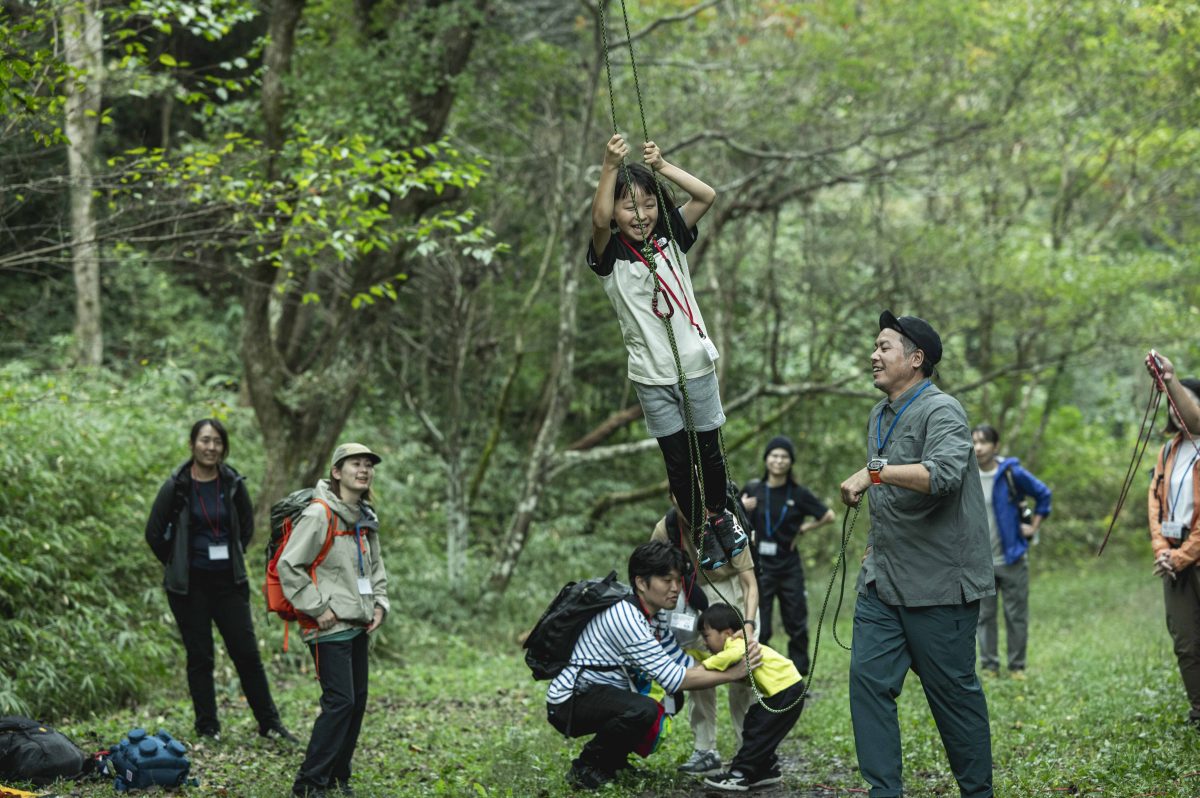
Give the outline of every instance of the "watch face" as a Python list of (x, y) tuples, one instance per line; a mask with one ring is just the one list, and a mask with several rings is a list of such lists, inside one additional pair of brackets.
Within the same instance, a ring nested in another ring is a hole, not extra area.
[(886, 460), (879, 458), (875, 458), (868, 461), (867, 468), (870, 471), (880, 471), (886, 464)]

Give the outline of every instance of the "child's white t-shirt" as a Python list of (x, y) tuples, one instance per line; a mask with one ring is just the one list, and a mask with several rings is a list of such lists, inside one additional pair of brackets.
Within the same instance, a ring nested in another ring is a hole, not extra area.
[[(616, 312), (628, 354), (628, 378), (645, 385), (669, 385), (678, 382), (679, 375), (664, 323), (652, 310), (652, 297), (655, 278), (642, 258), (641, 245), (626, 242), (618, 232), (611, 237), (602, 257), (597, 257), (593, 245), (588, 245), (588, 265), (601, 279), (606, 293)], [(716, 367), (701, 341), (699, 329), (707, 336), (709, 332), (697, 303), (685, 254), (696, 241), (697, 228), (687, 228), (678, 209), (671, 211), (671, 231), (675, 238), (673, 244), (657, 228), (655, 234), (654, 260), (666, 294), (659, 295), (659, 311), (666, 314), (673, 307), (674, 313), (670, 320), (685, 376), (690, 379), (710, 373)]]

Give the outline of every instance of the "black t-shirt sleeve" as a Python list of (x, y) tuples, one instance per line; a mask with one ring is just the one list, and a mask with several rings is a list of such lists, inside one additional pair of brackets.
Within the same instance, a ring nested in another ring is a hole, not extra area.
[(811, 517), (815, 520), (819, 519), (825, 515), (829, 510), (808, 488), (800, 487), (800, 494), (797, 504), (797, 508), (801, 517)]
[(614, 268), (618, 251), (620, 245), (618, 237), (615, 233), (610, 238), (604, 252), (598, 257), (593, 243), (589, 241), (586, 258), (589, 268), (600, 277), (606, 277), (611, 274)]

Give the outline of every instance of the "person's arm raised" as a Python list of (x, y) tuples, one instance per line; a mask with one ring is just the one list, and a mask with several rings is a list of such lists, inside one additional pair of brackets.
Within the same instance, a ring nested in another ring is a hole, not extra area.
[(1180, 418), (1187, 429), (1193, 436), (1200, 435), (1200, 405), (1193, 394), (1179, 382), (1174, 364), (1165, 356), (1152, 349), (1146, 359), (1147, 371), (1155, 377), (1155, 360), (1162, 375), (1162, 381), (1159, 385), (1160, 389), (1165, 386), (1169, 396), (1178, 410)]
[(716, 200), (716, 190), (703, 181), (681, 168), (666, 161), (662, 156), (658, 146), (653, 141), (644, 143), (644, 159), (647, 166), (689, 194), (689, 200), (681, 207), (680, 212), (687, 226), (692, 228), (708, 211)]
[(592, 239), (597, 258), (603, 254), (611, 237), (610, 224), (613, 217), (614, 205), (614, 196), (617, 178), (623, 160), (628, 154), (629, 148), (621, 134), (614, 134), (607, 143), (602, 163), (600, 176), (592, 206)]

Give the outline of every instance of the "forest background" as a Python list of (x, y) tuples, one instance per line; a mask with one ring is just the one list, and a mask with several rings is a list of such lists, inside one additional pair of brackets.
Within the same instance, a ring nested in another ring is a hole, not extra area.
[[(259, 528), (250, 563), (261, 566), (266, 506), (321, 475), (338, 440), (359, 439), (384, 455), (378, 485), (389, 569), (403, 592), (403, 618), (380, 633), (380, 657), (439, 634), (485, 650), (510, 649), (563, 581), (620, 569), (667, 505), (660, 455), (643, 428), (613, 312), (583, 260), (597, 167), (614, 125), (636, 145), (647, 135), (720, 193), (689, 259), (717, 348), (731, 473), (739, 482), (760, 475), (763, 442), (781, 432), (798, 442), (798, 477), (835, 508), (838, 482), (862, 463), (872, 337), (882, 308), (929, 318), (947, 343), (938, 382), (1056, 492), (1039, 559), (1054, 568), (1094, 557), (1125, 474), (1150, 388), (1140, 358), (1155, 345), (1192, 374), (1200, 367), (1197, 237), (1200, 232), (1200, 7), (1190, 3), (1104, 0), (894, 1), (643, 0), (622, 4), (549, 0), (60, 0), (3, 0), (0, 15), (0, 712), (74, 718), (139, 701), (181, 680), (181, 653), (142, 529), (155, 490), (185, 456), (190, 422), (214, 414), (231, 428), (231, 463), (249, 477)], [(1148, 569), (1141, 472), (1107, 555)], [(834, 534), (805, 542), (805, 561), (826, 569), (838, 553)], [(276, 673), (307, 667), (296, 651), (271, 658)], [(262, 622), (265, 650), (277, 650), (278, 625)]]

